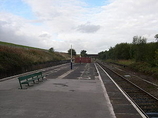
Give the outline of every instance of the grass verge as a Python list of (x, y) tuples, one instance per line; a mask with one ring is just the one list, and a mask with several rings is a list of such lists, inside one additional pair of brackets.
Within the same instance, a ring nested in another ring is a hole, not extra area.
[[(18, 72), (16, 73), (21, 73), (23, 69), (24, 70), (28, 70), (41, 68), (47, 64), (49, 66), (48, 62), (49, 63), (54, 62), (54, 61), (65, 60), (65, 59), (66, 58), (59, 54), (61, 53), (51, 52), (47, 50), (41, 49), (25, 46), (18, 45), (9, 43), (1, 42), (0, 43), (0, 78), (1, 78), (9, 74), (9, 75), (13, 75), (14, 71)], [(38, 64), (38, 68), (37, 66)]]

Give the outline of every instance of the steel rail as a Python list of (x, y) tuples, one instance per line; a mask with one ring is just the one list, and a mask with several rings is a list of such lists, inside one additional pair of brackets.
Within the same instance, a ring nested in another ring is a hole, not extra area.
[[(114, 80), (123, 90), (134, 102), (138, 107), (139, 105), (140, 110), (144, 111), (149, 117), (150, 118), (152, 118), (152, 116), (157, 117), (158, 117), (158, 99), (154, 96), (144, 90), (137, 85), (122, 76), (109, 68), (104, 64), (100, 62), (98, 62), (99, 65), (107, 71)], [(117, 77), (117, 81), (116, 79)], [(127, 83), (124, 83), (125, 82)]]

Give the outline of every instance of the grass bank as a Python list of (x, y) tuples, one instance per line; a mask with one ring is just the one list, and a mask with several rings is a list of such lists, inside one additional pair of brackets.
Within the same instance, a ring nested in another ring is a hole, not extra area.
[[(42, 68), (42, 65), (48, 65), (49, 67), (49, 64), (56, 61), (65, 60), (65, 56), (64, 58), (60, 53), (55, 52), (51, 52), (47, 50), (41, 49), (25, 46), (8, 43), (2, 42), (0, 42), (0, 70), (1, 78), (7, 75), (10, 73), (9, 75), (13, 75), (14, 72), (12, 71), (17, 71), (17, 73), (21, 73), (23, 71), (33, 70), (35, 69)], [(40, 64), (40, 68), (39, 66)]]

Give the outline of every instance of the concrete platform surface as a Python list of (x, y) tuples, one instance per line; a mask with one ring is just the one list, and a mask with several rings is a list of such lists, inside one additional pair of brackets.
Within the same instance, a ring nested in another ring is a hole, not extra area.
[[(112, 106), (106, 95), (103, 91), (103, 89), (101, 85), (101, 81), (97, 77), (96, 72), (94, 69), (93, 64), (88, 65), (84, 64), (79, 66), (76, 65), (73, 71), (69, 71), (69, 68), (64, 68), (63, 74), (60, 69), (60, 73), (58, 77), (54, 78), (49, 77), (45, 80), (25, 89), (19, 89), (19, 84), (17, 78), (4, 81), (0, 82), (0, 118), (115, 118), (114, 112), (111, 107)], [(74, 76), (78, 74), (78, 77)], [(75, 79), (72, 79), (73, 75)]]

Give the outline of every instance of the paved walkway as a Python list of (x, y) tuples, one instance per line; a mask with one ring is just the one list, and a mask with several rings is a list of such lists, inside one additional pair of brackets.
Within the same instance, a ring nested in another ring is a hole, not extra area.
[(98, 78), (97, 73), (93, 64), (86, 65), (85, 63), (80, 65), (75, 65), (72, 71), (67, 67), (63, 69), (56, 71), (51, 72), (55, 72), (47, 76), (47, 80), (45, 80), (25, 89), (19, 89), (19, 84), (17, 78), (1, 82), (0, 83), (0, 118), (57, 118), (115, 118), (115, 116), (112, 109), (111, 104), (108, 98), (107, 93), (104, 93), (101, 85), (101, 81)]

